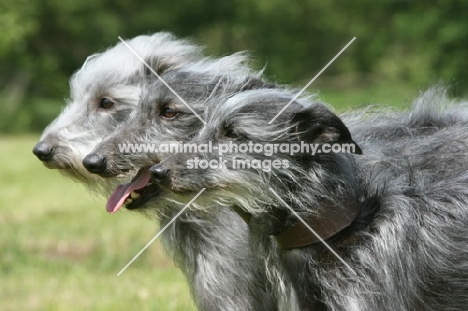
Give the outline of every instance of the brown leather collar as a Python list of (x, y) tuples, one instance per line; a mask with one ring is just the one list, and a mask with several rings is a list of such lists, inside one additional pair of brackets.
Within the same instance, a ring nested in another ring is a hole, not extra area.
[[(324, 240), (325, 240), (335, 235), (349, 226), (356, 218), (360, 211), (360, 205), (353, 201), (341, 206), (330, 204), (323, 208), (323, 212), (319, 215), (312, 215), (302, 219)], [(321, 241), (300, 221), (298, 219), (294, 224), (288, 227), (276, 236), (275, 237), (280, 248), (287, 250), (309, 246)], [(233, 208), (245, 222), (249, 225), (252, 215), (244, 211), (237, 207)]]
[[(349, 226), (356, 218), (360, 211), (360, 206), (354, 201), (345, 205), (339, 206), (332, 204), (327, 204), (327, 206), (323, 208), (323, 212), (318, 215), (312, 215), (302, 219), (324, 240), (325, 240), (335, 235)], [(279, 234), (275, 236), (278, 244), (281, 249), (292, 249), (304, 247), (320, 242), (320, 241), (301, 221), (297, 220), (295, 223), (287, 228)]]

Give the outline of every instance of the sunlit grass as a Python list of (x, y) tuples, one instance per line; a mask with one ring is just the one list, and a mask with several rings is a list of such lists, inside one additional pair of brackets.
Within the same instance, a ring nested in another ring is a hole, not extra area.
[(31, 136), (9, 137), (0, 137), (0, 249), (0, 310), (185, 310), (195, 310), (182, 274), (165, 255), (158, 240), (149, 248), (118, 278), (117, 274), (140, 249), (154, 236), (158, 229), (156, 223), (137, 214), (123, 211), (113, 215), (106, 213), (104, 199), (93, 199), (82, 186), (62, 176), (56, 171), (46, 169), (32, 154), (31, 150), (38, 137)]
[[(317, 93), (323, 101), (331, 105), (338, 111), (344, 111), (359, 107), (372, 105), (385, 106), (390, 106), (401, 109), (407, 108), (420, 93), (430, 87), (431, 85), (416, 87), (412, 85), (407, 85), (393, 81), (382, 81), (377, 83), (351, 76), (325, 77), (320, 76), (307, 90), (312, 93)], [(307, 83), (309, 81), (302, 81), (299, 85)]]

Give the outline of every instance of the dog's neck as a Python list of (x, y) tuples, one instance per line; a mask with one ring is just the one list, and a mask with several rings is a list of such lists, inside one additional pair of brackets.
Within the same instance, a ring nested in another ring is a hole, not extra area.
[[(350, 226), (360, 213), (361, 209), (359, 204), (354, 199), (339, 205), (332, 203), (323, 203), (321, 207), (322, 212), (318, 215), (311, 215), (301, 218), (303, 222), (293, 215), (295, 221), (276, 234), (273, 234), (280, 248), (287, 250), (305, 247), (321, 242), (320, 239), (325, 240), (334, 236)], [(252, 215), (238, 207), (233, 207), (234, 211), (249, 225), (251, 225)]]
[(288, 226), (278, 234), (275, 237), (279, 247), (286, 250), (306, 247), (314, 244), (319, 243), (323, 240), (329, 239), (350, 226), (357, 217), (361, 209), (359, 204), (353, 200), (338, 205), (324, 202), (321, 207), (322, 212), (318, 215), (309, 215), (300, 219), (296, 219), (294, 223)]
[[(258, 230), (257, 225), (264, 234), (273, 235), (277, 241), (279, 247), (286, 250), (307, 247), (321, 242), (334, 236), (348, 228), (360, 215), (362, 202), (358, 202), (361, 193), (360, 184), (357, 180), (357, 175), (352, 164), (348, 162), (339, 161), (331, 163), (336, 170), (333, 174), (341, 177), (336, 179), (328, 177), (332, 181), (341, 180), (341, 190), (336, 194), (336, 183), (323, 180), (324, 183), (329, 185), (328, 190), (324, 191), (329, 195), (324, 195), (323, 199), (317, 199), (309, 211), (317, 211), (311, 212), (300, 213), (301, 219), (298, 218), (281, 204), (276, 207), (270, 207), (268, 215), (262, 215), (259, 220), (247, 212), (238, 207), (233, 208), (247, 224), (254, 230)], [(293, 202), (286, 202), (293, 210), (298, 211), (303, 210), (304, 207), (296, 209)], [(346, 170), (341, 168), (344, 162)], [(334, 196), (335, 200), (326, 199)], [(305, 197), (303, 201), (307, 200)]]

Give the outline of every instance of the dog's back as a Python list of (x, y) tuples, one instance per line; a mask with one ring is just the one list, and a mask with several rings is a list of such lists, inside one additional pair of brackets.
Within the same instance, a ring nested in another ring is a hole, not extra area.
[[(268, 122), (287, 101), (288, 95), (280, 90), (247, 92), (231, 98), (225, 106), (217, 106), (206, 119), (212, 121), (199, 134), (195, 142), (206, 141), (247, 143), (276, 142), (337, 143), (364, 140), (363, 154), (326, 153), (294, 156), (277, 153), (271, 156), (276, 160), (289, 160), (288, 165), (270, 169), (271, 173), (252, 168), (243, 170), (230, 167), (219, 169), (190, 170), (185, 167), (187, 155), (176, 155), (163, 160), (154, 172), (170, 169), (168, 176), (159, 182), (168, 191), (193, 193), (197, 186), (207, 188), (198, 201), (214, 199), (218, 202), (237, 206), (250, 216), (251, 242), (267, 263), (273, 275), (287, 275), (295, 290), (302, 310), (465, 310), (468, 302), (468, 164), (468, 128), (462, 114), (457, 122), (452, 122), (451, 108), (438, 114), (430, 111), (407, 117), (406, 127), (413, 127), (417, 134), (401, 135), (391, 130), (405, 123), (397, 119), (395, 123), (385, 122), (388, 131), (380, 129), (384, 135), (367, 136), (373, 123), (363, 123), (350, 132), (338, 118), (320, 104), (292, 105), (282, 115), (275, 125)], [(342, 262), (320, 243), (312, 243), (304, 247), (278, 250), (271, 242), (270, 236), (279, 236), (287, 229), (298, 224), (296, 217), (286, 207), (286, 203), (321, 233), (333, 233), (326, 240), (340, 257)], [(239, 158), (262, 161), (266, 159), (264, 154), (232, 152), (223, 155), (229, 164)], [(357, 215), (348, 226), (343, 217), (356, 211)], [(259, 103), (269, 103), (272, 111), (262, 109)], [(271, 193), (270, 187), (285, 201), (281, 202)], [(332, 232), (327, 228), (339, 228)]]

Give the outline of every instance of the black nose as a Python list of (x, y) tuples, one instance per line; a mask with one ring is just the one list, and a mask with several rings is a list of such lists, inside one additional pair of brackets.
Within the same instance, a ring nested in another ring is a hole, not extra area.
[(85, 157), (82, 162), (86, 169), (90, 172), (96, 174), (100, 174), (105, 172), (107, 162), (105, 157), (99, 154), (93, 153), (95, 154), (90, 154)]
[(40, 141), (42, 142), (37, 143), (33, 149), (33, 154), (37, 156), (40, 160), (46, 162), (52, 159), (53, 155), (53, 147), (48, 143), (44, 141)]
[(163, 164), (158, 164), (153, 166), (149, 169), (151, 176), (151, 178), (153, 182), (161, 183), (168, 175), (170, 170), (162, 165)]

